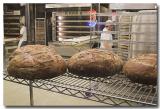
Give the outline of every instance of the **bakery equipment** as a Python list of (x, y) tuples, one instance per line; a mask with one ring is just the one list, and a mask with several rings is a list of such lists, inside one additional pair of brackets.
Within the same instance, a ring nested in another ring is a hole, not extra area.
[[(117, 74), (113, 76), (105, 78), (94, 78), (84, 77), (73, 75), (69, 72), (66, 72), (65, 74), (55, 78), (44, 80), (37, 80), (33, 81), (32, 85), (37, 88), (68, 95), (94, 101), (100, 102), (108, 105), (115, 106), (154, 106), (154, 107), (158, 105), (158, 90), (157, 86), (141, 84), (131, 82), (129, 79), (125, 77), (123, 73), (119, 72), (121, 74)], [(117, 39), (113, 40), (114, 43), (126, 45), (126, 50), (119, 49), (119, 45), (118, 48), (114, 48), (115, 51), (125, 60), (129, 59), (131, 55), (129, 55), (132, 51), (128, 45), (139, 44), (145, 44), (150, 45), (150, 42), (136, 41), (131, 41), (128, 37), (127, 40), (119, 39), (118, 40), (118, 36), (132, 36), (132, 34), (153, 34), (149, 32), (131, 31), (119, 31), (119, 30), (118, 26), (124, 24), (130, 25), (131, 28), (133, 24), (134, 25), (151, 25), (149, 24), (157, 25), (158, 22), (156, 21), (152, 23), (146, 22), (133, 22), (129, 21), (124, 21), (122, 22), (116, 21), (112, 24), (116, 26), (118, 28), (114, 31), (108, 32), (116, 35)], [(119, 16), (134, 16), (138, 14), (143, 14), (147, 15), (154, 14), (157, 16), (157, 12), (153, 13), (148, 12), (142, 13), (138, 13), (138, 11), (131, 12), (125, 13), (120, 10), (116, 13), (117, 18)], [(4, 74), (4, 80), (6, 80), (21, 84), (28, 85), (29, 85), (29, 81), (24, 79), (20, 79), (12, 77), (6, 74)], [(112, 16), (112, 12), (102, 12), (98, 11), (96, 15), (98, 17), (97, 22), (97, 24), (103, 25), (106, 23), (100, 19), (103, 15), (103, 17)], [(93, 28), (93, 31), (88, 31), (87, 33), (91, 32), (90, 33), (89, 37), (90, 36), (94, 33), (99, 37), (102, 32), (101, 29), (94, 30)], [(98, 83), (99, 88), (94, 90), (90, 91), (91, 83), (96, 84)], [(59, 46), (63, 45), (65, 43), (58, 42), (57, 40), (56, 44)], [(73, 43), (75, 44), (70, 46), (77, 46), (82, 44), (84, 43)], [(120, 55), (122, 53), (127, 54), (125, 57)], [(156, 42), (153, 42), (154, 46), (156, 45)], [(90, 38), (89, 42), (90, 41), (94, 40)], [(99, 42), (99, 39), (95, 40)], [(67, 31), (72, 32), (72, 31), (67, 30)], [(154, 9), (157, 11), (157, 9), (153, 8)], [(100, 4), (97, 5), (100, 6)], [(81, 50), (76, 50), (79, 51)], [(92, 96), (89, 95), (91, 94)]]
[[(134, 83), (133, 83), (123, 75), (121, 74), (115, 75), (111, 77), (105, 78), (101, 78), (101, 81), (97, 81), (97, 80), (93, 78), (79, 77), (68, 73), (65, 74), (55, 78), (44, 80), (37, 80), (33, 81), (32, 85), (33, 87), (49, 91), (67, 95), (80, 98), (99, 102), (105, 104), (102, 106), (135, 106), (141, 106), (145, 107), (149, 106), (153, 107), (157, 106), (158, 100), (158, 90), (157, 86), (151, 86)], [(28, 86), (30, 84), (28, 80), (15, 78), (10, 76), (6, 74), (4, 74), (4, 80), (10, 81), (16, 83), (26, 85)], [(92, 92), (92, 97), (88, 97), (84, 94), (89, 91), (88, 90), (90, 86), (90, 80), (94, 83), (101, 83), (98, 85), (102, 88), (96, 89)]]
[(15, 10), (11, 12), (5, 12), (4, 15), (4, 34), (6, 38), (15, 38), (19, 36), (20, 34), (20, 10)]
[[(131, 22), (139, 23), (139, 24), (143, 23), (147, 23), (149, 25), (132, 25), (131, 32), (136, 32), (138, 31), (142, 33), (149, 33), (147, 34), (132, 34), (131, 37), (131, 41), (140, 42), (144, 42), (144, 44), (132, 44), (131, 46), (131, 50), (130, 50), (131, 52), (130, 57), (134, 57), (139, 54), (148, 53), (156, 53), (156, 48), (157, 50), (156, 43), (155, 43), (157, 39), (156, 35), (157, 37), (157, 25), (155, 25), (155, 24), (157, 20), (157, 14), (156, 16), (157, 11), (155, 10), (142, 10), (138, 12), (138, 14), (133, 16), (133, 21)], [(147, 12), (151, 14), (146, 14), (144, 13), (148, 13)]]
[(36, 18), (35, 21), (35, 39), (34, 39), (36, 44), (45, 44), (46, 38), (46, 22), (45, 18)]
[[(158, 36), (152, 35), (157, 33), (157, 31), (151, 32), (145, 31), (147, 32), (139, 31), (140, 30), (133, 31), (132, 28), (135, 25), (142, 25), (146, 26), (151, 25), (157, 25), (157, 20), (155, 20), (151, 22), (137, 22), (133, 20), (133, 17), (138, 15), (139, 16), (144, 16), (142, 15), (148, 16), (152, 15), (157, 16), (157, 10), (155, 4), (152, 8), (148, 8), (148, 10), (153, 9), (155, 9), (155, 12), (147, 12), (139, 13), (138, 11), (142, 10), (142, 8), (138, 8), (131, 10), (133, 9), (117, 9), (115, 14), (116, 18), (116, 19), (113, 23), (114, 27), (115, 25), (115, 30), (108, 32), (114, 34), (116, 38), (114, 39), (116, 40), (108, 40), (113, 42), (119, 46), (114, 48), (113, 48), (116, 53), (120, 56), (121, 56), (124, 61), (130, 59), (132, 56), (132, 52), (133, 54), (136, 50), (131, 47), (134, 45), (140, 45), (138, 46), (145, 45), (149, 45), (149, 47), (156, 47), (156, 41), (151, 42), (143, 40), (132, 40), (134, 35), (138, 36), (141, 35), (146, 36), (150, 34), (154, 38)], [(143, 103), (147, 106), (148, 103), (144, 103), (146, 101), (148, 101), (144, 98), (143, 100), (143, 97), (149, 98), (149, 96), (152, 92), (153, 90), (157, 93), (158, 90), (153, 89), (149, 90), (144, 88), (146, 88), (151, 86), (156, 88), (158, 86), (147, 85), (135, 83), (132, 82), (123, 75), (124, 74), (119, 74), (121, 75), (117, 75), (110, 77), (107, 78), (108, 82), (110, 82), (109, 78), (113, 78), (117, 82), (111, 84), (112, 89), (108, 89), (104, 95), (108, 95), (104, 99), (100, 97), (102, 93), (98, 93), (97, 89), (98, 90), (101, 90), (102, 87), (100, 81), (102, 80), (103, 82), (103, 79), (99, 78), (88, 78), (88, 83), (89, 84), (85, 85), (86, 83), (83, 84), (83, 81), (82, 84), (87, 89), (83, 89), (82, 85), (82, 93), (81, 91), (77, 94), (78, 98), (80, 92), (82, 96), (82, 98), (93, 99), (104, 102), (104, 100), (108, 100), (107, 98), (111, 97), (111, 100), (114, 102), (113, 105), (119, 105), (123, 105), (124, 101), (122, 104), (118, 104), (117, 102), (121, 102), (119, 100), (115, 100), (114, 97), (124, 99), (122, 100), (129, 101), (134, 101), (134, 103), (128, 103), (127, 101), (127, 105), (138, 106), (138, 104), (133, 104), (138, 102), (143, 104)], [(104, 12), (98, 11), (96, 15), (97, 19), (97, 25), (101, 25), (105, 25), (105, 21), (102, 21), (101, 17), (110, 17), (112, 16), (112, 12), (108, 11)], [(94, 30), (90, 31), (98, 36), (98, 38), (96, 41), (100, 42), (99, 41), (100, 33), (102, 33), (102, 31), (99, 26), (99, 28), (93, 31)], [(94, 80), (97, 81), (99, 89), (95, 88), (93, 89), (95, 90), (91, 90), (92, 86), (90, 85), (95, 84), (92, 80), (92, 79), (96, 79)], [(71, 84), (71, 90), (75, 88), (76, 86), (76, 82), (75, 84)], [(85, 79), (87, 77), (79, 77), (75, 76), (73, 77), (81, 78)], [(72, 45), (73, 47), (80, 44), (76, 43), (78, 44)], [(69, 94), (72, 96), (76, 96), (73, 91), (73, 95)], [(120, 77), (123, 82), (119, 82)], [(153, 97), (157, 96), (154, 92)], [(106, 93), (109, 92), (114, 92), (110, 94)], [(70, 81), (68, 81), (68, 85), (70, 85)], [(127, 89), (128, 85), (131, 88)], [(123, 92), (122, 96), (119, 95)], [(139, 53), (143, 51), (137, 51)], [(133, 86), (133, 88), (131, 84), (135, 84)], [(118, 92), (118, 95), (116, 95), (116, 92)], [(74, 82), (75, 78), (71, 83)], [(91, 39), (91, 41), (96, 39)], [(116, 76), (119, 78), (114, 78)], [(97, 6), (101, 6), (100, 4)], [(127, 82), (129, 80), (131, 82)], [(120, 89), (118, 88), (122, 88), (122, 90)], [(92, 96), (96, 96), (95, 98)], [(145, 8), (143, 8), (143, 9), (147, 9)], [(122, 80), (128, 80), (124, 81)], [(153, 100), (154, 99), (150, 100), (153, 101)], [(122, 85), (125, 84), (127, 85)], [(107, 90), (108, 86), (106, 89)], [(153, 105), (152, 104), (148, 104)]]

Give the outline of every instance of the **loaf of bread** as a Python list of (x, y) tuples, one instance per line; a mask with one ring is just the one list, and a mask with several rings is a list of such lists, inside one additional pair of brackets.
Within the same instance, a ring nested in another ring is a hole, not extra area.
[(145, 55), (141, 55), (134, 58), (129, 59), (125, 64), (123, 68), (123, 71), (126, 76), (132, 81), (138, 83), (146, 84), (151, 85), (155, 85), (157, 82), (157, 55), (155, 54), (143, 54)]
[(123, 62), (120, 57), (112, 52), (108, 51), (106, 51), (98, 49), (90, 49), (78, 53), (74, 55), (69, 59), (67, 63), (68, 67), (68, 71), (71, 73), (81, 76), (92, 77), (101, 77), (110, 76), (115, 74), (121, 71), (122, 70)]
[(36, 79), (47, 79), (52, 78), (56, 76), (58, 76), (66, 72), (67, 67), (65, 62), (61, 56), (57, 54), (55, 50), (44, 45), (29, 45), (22, 47), (15, 50), (14, 52), (11, 56), (9, 60), (8, 66), (7, 69), (9, 75), (19, 78), (27, 79), (31, 80)]

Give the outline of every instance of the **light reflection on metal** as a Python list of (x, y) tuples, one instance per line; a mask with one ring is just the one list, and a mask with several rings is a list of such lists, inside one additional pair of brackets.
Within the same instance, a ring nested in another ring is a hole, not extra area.
[(58, 23), (59, 26), (63, 25), (61, 24), (63, 23)]
[(62, 33), (58, 33), (60, 37), (62, 34)]
[(62, 28), (58, 28), (59, 32), (60, 31), (64, 30)]
[(61, 20), (62, 20), (62, 16), (59, 16), (58, 19)]

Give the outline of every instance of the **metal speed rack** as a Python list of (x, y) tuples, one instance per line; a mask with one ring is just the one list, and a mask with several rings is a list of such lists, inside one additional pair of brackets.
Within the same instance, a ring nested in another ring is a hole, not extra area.
[[(86, 49), (87, 48), (92, 48), (94, 43), (95, 43), (99, 46), (96, 48), (99, 48), (100, 43), (102, 40), (100, 39), (101, 33), (109, 33), (111, 34), (116, 38), (112, 40), (107, 40), (108, 42), (112, 42), (114, 46), (115, 46), (113, 51), (119, 55), (123, 60), (127, 60), (137, 55), (138, 54), (149, 53), (153, 53), (157, 52), (155, 51), (157, 44), (157, 40), (156, 42), (158, 28), (157, 27), (158, 22), (156, 16), (157, 18), (157, 13), (158, 13), (156, 8), (152, 10), (141, 12), (142, 11), (132, 12), (124, 12), (118, 9), (115, 15), (116, 19), (113, 23), (106, 23), (103, 19), (102, 21), (102, 17), (108, 18), (112, 16), (113, 15), (111, 11), (105, 12), (101, 12), (100, 9), (101, 5), (98, 5), (98, 7), (96, 15), (97, 20), (95, 21), (90, 20), (92, 19), (85, 20), (79, 19), (81, 20), (69, 20), (71, 19), (63, 20), (64, 19), (59, 20), (55, 20), (55, 22), (62, 23), (71, 23), (69, 24), (77, 23), (77, 25), (75, 26), (61, 25), (56, 28), (66, 28), (59, 30), (53, 29), (56, 30), (57, 34), (62, 33), (64, 34), (63, 37), (66, 37), (65, 33), (66, 34), (79, 34), (80, 36), (80, 33), (87, 34), (87, 36), (91, 36), (89, 40), (78, 43), (76, 44), (82, 46), (78, 46), (70, 44), (70, 48), (73, 48), (78, 50), (74, 52), (78, 52), (85, 49), (82, 49), (87, 45)], [(87, 13), (83, 13), (75, 15), (64, 15), (66, 14), (58, 15), (55, 11), (55, 16), (66, 17), (79, 16), (78, 18), (82, 16), (91, 16), (91, 14)], [(111, 31), (104, 31), (99, 27), (103, 25), (112, 25), (116, 28)], [(88, 21), (92, 22), (96, 22), (96, 26), (93, 27), (84, 25), (78, 25), (79, 22), (88, 22)], [(154, 17), (153, 21), (136, 20), (136, 19), (140, 19), (143, 15), (143, 17), (145, 16), (149, 18), (153, 18), (154, 15)], [(55, 45), (58, 43), (63, 47), (63, 41), (56, 42), (50, 42), (54, 44), (49, 44), (49, 46), (51, 45)], [(148, 31), (144, 31), (146, 27), (153, 28)], [(81, 30), (84, 30), (79, 28), (83, 27), (81, 28), (88, 28), (83, 31)], [(79, 37), (76, 35), (77, 36), (72, 36), (75, 38)], [(94, 39), (93, 36), (98, 36)], [(92, 6), (90, 8), (92, 11)], [(84, 47), (81, 49), (79, 47)], [(69, 29), (65, 29), (67, 28), (71, 28)], [(154, 31), (149, 31), (152, 30)], [(141, 39), (143, 38), (144, 40)], [(147, 49), (150, 48), (152, 49)]]
[(36, 18), (35, 21), (35, 43), (38, 44), (45, 44), (45, 42), (46, 38), (45, 40), (46, 34), (46, 29), (45, 31), (46, 27), (46, 24), (45, 26), (46, 22), (45, 18)]
[(117, 74), (113, 76), (105, 78), (90, 78), (77, 76), (70, 73), (64, 73), (66, 74), (51, 79), (41, 80), (37, 80), (31, 81), (23, 79), (15, 78), (6, 74), (4, 74), (4, 80), (9, 81), (20, 84), (30, 86), (30, 102), (32, 107), (34, 104), (33, 90), (32, 87), (41, 89), (49, 91), (67, 95), (71, 96), (85, 99), (94, 101), (98, 102), (103, 103), (105, 104), (101, 106), (157, 106), (158, 100), (158, 90), (157, 86), (148, 85), (144, 85), (136, 83), (133, 83), (122, 74)]

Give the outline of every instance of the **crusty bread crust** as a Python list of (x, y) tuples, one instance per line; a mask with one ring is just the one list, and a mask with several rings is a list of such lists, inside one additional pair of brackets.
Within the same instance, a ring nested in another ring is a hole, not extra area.
[(145, 55), (141, 55), (134, 58), (129, 59), (125, 64), (123, 68), (123, 71), (126, 76), (131, 80), (134, 82), (145, 84), (150, 84), (155, 85), (157, 82), (157, 55), (155, 54), (143, 54)]
[(110, 76), (115, 74), (121, 71), (122, 69), (123, 62), (120, 57), (112, 52), (108, 51), (101, 50), (97, 49), (90, 49), (78, 53), (74, 55), (69, 59), (67, 63), (69, 72), (70, 72), (77, 75), (91, 77), (101, 77)]
[(48, 46), (42, 45), (28, 45), (23, 47), (22, 47), (15, 50), (13, 54), (11, 55), (7, 70), (9, 75), (19, 78), (30, 79), (28, 80), (39, 79), (45, 79), (52, 78), (56, 76), (58, 76), (66, 72), (67, 67), (65, 62), (62, 57), (58, 54), (57, 54), (55, 50), (47, 47)]

